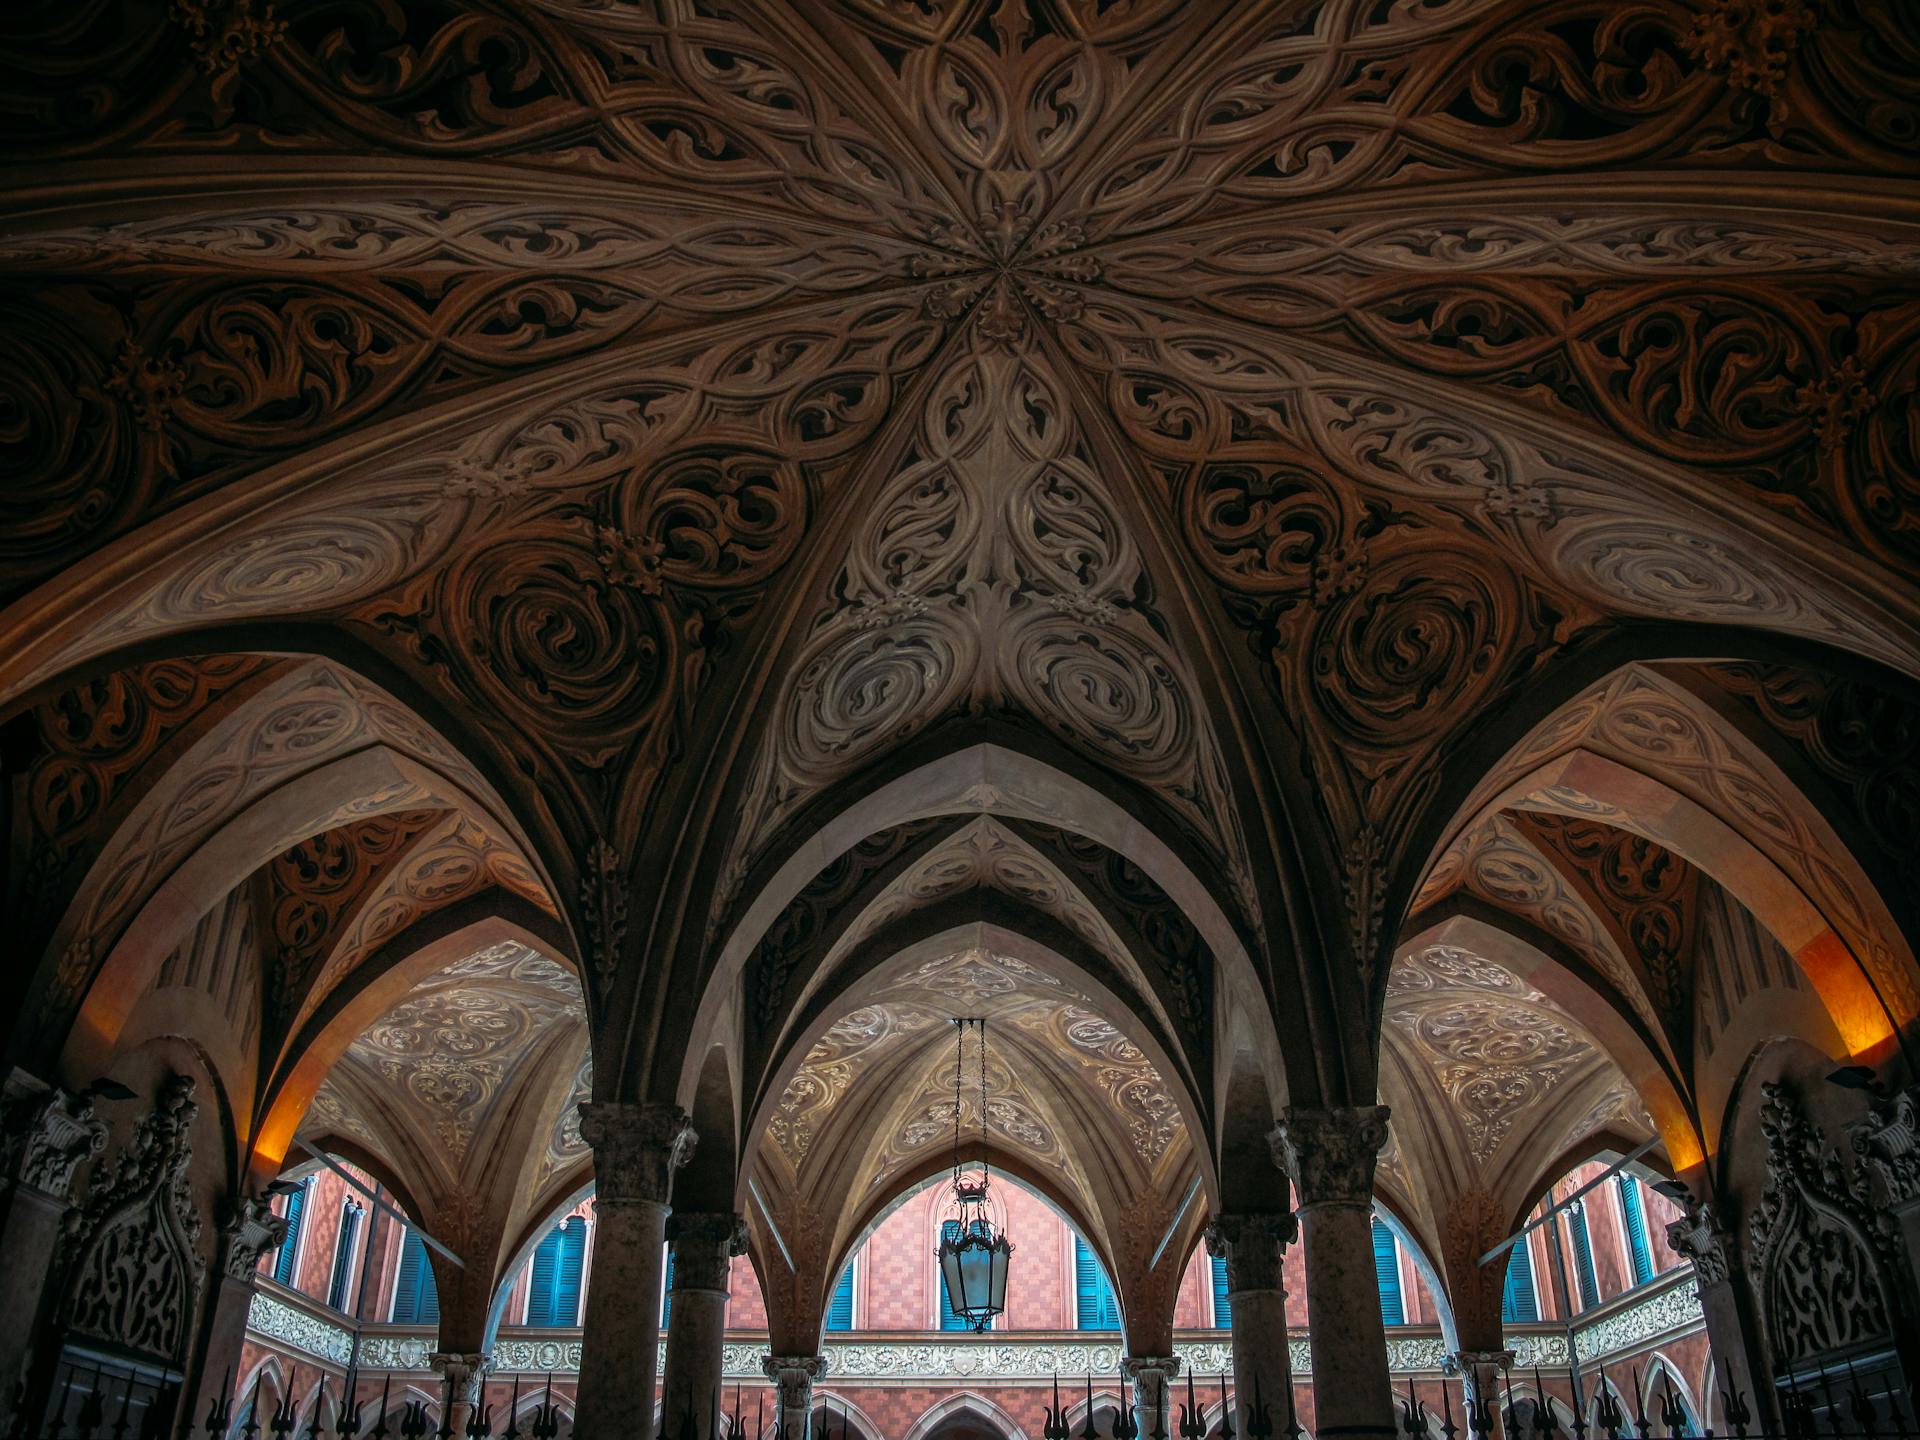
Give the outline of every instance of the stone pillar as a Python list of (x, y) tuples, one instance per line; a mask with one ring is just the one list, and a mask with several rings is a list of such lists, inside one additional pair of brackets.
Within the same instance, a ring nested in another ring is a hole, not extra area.
[(1676, 1253), (1691, 1261), (1709, 1343), (1715, 1360), (1716, 1385), (1731, 1395), (1742, 1396), (1753, 1414), (1749, 1429), (1778, 1428), (1779, 1418), (1747, 1278), (1737, 1262), (1737, 1241), (1733, 1232), (1721, 1222), (1712, 1201), (1700, 1202), (1689, 1194), (1681, 1204), (1683, 1218), (1667, 1225), (1667, 1240)]
[(1291, 1177), (1298, 1193), (1305, 1258), (1317, 1440), (1359, 1436), (1366, 1440), (1393, 1440), (1397, 1430), (1372, 1244), (1372, 1185), (1377, 1153), (1386, 1140), (1387, 1106), (1288, 1109), (1272, 1134), (1276, 1161)]
[(428, 1357), (432, 1371), (441, 1376), (442, 1397), (447, 1419), (455, 1436), (464, 1436), (468, 1420), (479, 1398), (490, 1357), (485, 1352), (435, 1352)]
[(783, 1428), (784, 1440), (807, 1440), (811, 1414), (811, 1395), (813, 1383), (827, 1374), (828, 1364), (824, 1355), (796, 1356), (770, 1356), (763, 1358), (762, 1371), (777, 1386), (779, 1398), (778, 1419)]
[(747, 1233), (743, 1217), (729, 1213), (675, 1213), (667, 1221), (667, 1236), (673, 1247), (672, 1320), (668, 1329), (662, 1399), (663, 1431), (678, 1434), (684, 1413), (692, 1413), (696, 1434), (705, 1435), (715, 1428), (712, 1413), (721, 1386), (728, 1280), (732, 1258), (746, 1250)]
[(1251, 1433), (1247, 1423), (1257, 1395), (1272, 1417), (1276, 1433), (1284, 1426), (1288, 1397), (1292, 1383), (1283, 1266), (1285, 1247), (1298, 1236), (1298, 1220), (1290, 1213), (1219, 1214), (1205, 1232), (1209, 1255), (1224, 1259), (1231, 1312), (1235, 1430), (1242, 1437)]
[(695, 1135), (685, 1113), (672, 1105), (625, 1102), (597, 1102), (580, 1107), (581, 1134), (594, 1151), (596, 1232), (583, 1328), (585, 1338), (577, 1390), (576, 1440), (624, 1440), (635, 1418), (651, 1411), (658, 1346), (666, 1223), (673, 1172), (688, 1160)]
[(1135, 1417), (1142, 1440), (1161, 1440), (1177, 1434), (1170, 1390), (1171, 1383), (1180, 1373), (1180, 1361), (1178, 1356), (1157, 1356), (1129, 1357), (1124, 1362), (1125, 1373), (1133, 1381)]
[(1471, 1430), (1470, 1417), (1474, 1408), (1484, 1401), (1490, 1421), (1489, 1435), (1500, 1436), (1506, 1429), (1503, 1409), (1502, 1376), (1515, 1362), (1515, 1353), (1509, 1349), (1495, 1350), (1462, 1350), (1448, 1353), (1444, 1362), (1446, 1373), (1461, 1377), (1465, 1411), (1459, 1427), (1464, 1433)]
[(188, 1376), (190, 1392), (180, 1419), (189, 1424), (199, 1421), (230, 1387), (240, 1385), (241, 1355), (261, 1257), (281, 1244), (286, 1232), (287, 1220), (271, 1211), (270, 1201), (263, 1197), (247, 1197), (239, 1205), (225, 1227), (219, 1271), (210, 1293), (202, 1332), (201, 1359), (197, 1375)]
[(0, 1266), (0, 1416), (10, 1417), (23, 1398), (20, 1392), (36, 1341), (45, 1333), (47, 1288), (63, 1217), (70, 1205), (72, 1185), (79, 1166), (104, 1148), (108, 1127), (94, 1114), (92, 1098), (46, 1087), (17, 1069), (7, 1080), (0, 1106), (0, 1255), (6, 1258)]

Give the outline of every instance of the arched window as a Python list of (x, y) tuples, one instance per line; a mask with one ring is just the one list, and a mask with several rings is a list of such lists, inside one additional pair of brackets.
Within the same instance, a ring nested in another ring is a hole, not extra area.
[(1649, 1284), (1655, 1274), (1648, 1237), (1646, 1222), (1637, 1179), (1623, 1172), (1617, 1176), (1617, 1193), (1635, 1286)]
[(1565, 1211), (1573, 1254), (1582, 1310), (1599, 1305), (1599, 1295), (1590, 1236), (1583, 1201), (1575, 1200)]
[(579, 1307), (587, 1225), (581, 1216), (573, 1215), (543, 1239), (535, 1252), (531, 1266), (526, 1322), (529, 1326), (548, 1328), (573, 1326), (579, 1323)]
[(395, 1323), (434, 1324), (439, 1318), (437, 1292), (425, 1245), (419, 1233), (409, 1227), (403, 1239), (391, 1319)]
[(1120, 1328), (1120, 1315), (1116, 1297), (1109, 1280), (1097, 1257), (1085, 1240), (1077, 1233), (1073, 1235), (1077, 1306), (1077, 1328), (1084, 1330), (1111, 1330)]
[(1232, 1324), (1231, 1301), (1228, 1289), (1227, 1262), (1224, 1256), (1212, 1256), (1211, 1261), (1211, 1273), (1214, 1327), (1222, 1329), (1230, 1329)]
[(1502, 1322), (1507, 1323), (1537, 1321), (1539, 1317), (1538, 1304), (1532, 1267), (1530, 1240), (1524, 1237), (1511, 1248), (1506, 1275), (1502, 1307)]
[(829, 1300), (825, 1328), (830, 1331), (850, 1331), (853, 1327), (854, 1283), (854, 1261), (850, 1259), (842, 1271)]
[(326, 1304), (337, 1310), (344, 1310), (351, 1287), (354, 1255), (363, 1213), (362, 1207), (354, 1200), (345, 1200), (342, 1205), (339, 1227)]
[(1372, 1221), (1372, 1231), (1376, 1269), (1383, 1321), (1386, 1325), (1395, 1326), (1405, 1324), (1404, 1305), (1401, 1290), (1397, 1242), (1390, 1229), (1377, 1215)]
[(273, 1278), (281, 1284), (290, 1286), (294, 1284), (303, 1213), (311, 1188), (312, 1176), (301, 1181), (299, 1188), (285, 1197), (284, 1215), (287, 1225), (283, 1240), (277, 1252), (273, 1269)]

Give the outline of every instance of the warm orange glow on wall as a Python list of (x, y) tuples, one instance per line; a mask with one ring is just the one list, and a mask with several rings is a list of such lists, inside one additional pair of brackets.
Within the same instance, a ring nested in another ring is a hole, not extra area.
[(1859, 1058), (1880, 1050), (1893, 1040), (1895, 1023), (1861, 971), (1857, 960), (1830, 927), (1796, 952), (1795, 960), (1813, 983), (1849, 1056)]

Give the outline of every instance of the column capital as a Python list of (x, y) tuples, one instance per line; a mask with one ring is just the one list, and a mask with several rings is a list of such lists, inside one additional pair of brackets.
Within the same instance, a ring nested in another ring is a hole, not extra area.
[(782, 1409), (789, 1411), (803, 1410), (809, 1405), (812, 1385), (827, 1375), (829, 1367), (827, 1358), (822, 1354), (779, 1356), (769, 1355), (762, 1357), (761, 1366), (763, 1374), (778, 1387)]
[(1442, 1369), (1447, 1375), (1475, 1377), (1480, 1371), (1490, 1368), (1505, 1370), (1510, 1369), (1516, 1361), (1516, 1352), (1510, 1349), (1486, 1350), (1466, 1350), (1449, 1351), (1443, 1356)]
[(1203, 1234), (1209, 1255), (1225, 1260), (1229, 1296), (1252, 1291), (1283, 1291), (1281, 1278), (1284, 1248), (1298, 1236), (1298, 1219), (1292, 1212), (1226, 1213), (1216, 1215)]
[(1176, 1355), (1154, 1356), (1129, 1356), (1123, 1360), (1124, 1373), (1138, 1385), (1144, 1380), (1150, 1382), (1154, 1381), (1169, 1382), (1181, 1373), (1181, 1358)]
[(472, 1404), (478, 1399), (479, 1391), (490, 1364), (490, 1355), (485, 1352), (432, 1352), (428, 1358), (430, 1368), (442, 1377), (449, 1390), (452, 1402), (456, 1404)]
[(1270, 1136), (1276, 1163), (1290, 1176), (1298, 1190), (1301, 1208), (1328, 1205), (1371, 1207), (1375, 1164), (1386, 1139), (1389, 1108), (1384, 1105), (1315, 1108), (1291, 1107), (1285, 1111)]
[(659, 1103), (595, 1102), (579, 1107), (581, 1136), (594, 1150), (596, 1201), (599, 1205), (644, 1202), (666, 1205), (670, 1195), (673, 1171), (684, 1166), (691, 1157), (696, 1136), (687, 1114), (677, 1106)]
[(265, 1196), (244, 1196), (224, 1227), (222, 1250), (222, 1263), (225, 1276), (229, 1279), (252, 1283), (260, 1257), (283, 1242), (287, 1229), (287, 1220), (272, 1211), (270, 1202)]
[(1920, 1087), (1912, 1087), (1875, 1101), (1867, 1116), (1850, 1127), (1852, 1148), (1867, 1170), (1879, 1179), (1891, 1208), (1903, 1209), (1920, 1204)]
[(1730, 1229), (1721, 1221), (1711, 1200), (1701, 1201), (1688, 1192), (1678, 1202), (1683, 1218), (1669, 1223), (1666, 1228), (1667, 1239), (1674, 1252), (1692, 1262), (1700, 1290), (1728, 1281), (1732, 1270), (1736, 1240)]
[(105, 1148), (108, 1127), (94, 1112), (92, 1097), (72, 1094), (57, 1086), (35, 1088), (37, 1083), (17, 1069), (6, 1083), (4, 1109), (0, 1109), (0, 1187), (16, 1186), (40, 1192), (64, 1203), (71, 1199), (72, 1183), (80, 1165)]
[(667, 1217), (666, 1236), (674, 1248), (673, 1290), (712, 1290), (725, 1293), (731, 1258), (746, 1252), (748, 1238), (744, 1217), (728, 1212), (677, 1212)]

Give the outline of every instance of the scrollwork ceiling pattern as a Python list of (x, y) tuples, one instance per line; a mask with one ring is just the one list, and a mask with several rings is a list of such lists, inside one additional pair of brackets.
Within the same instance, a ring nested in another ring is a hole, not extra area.
[[(1893, 196), (1913, 175), (1920, 51), (1883, 6), (1479, 1), (1299, 5), (976, 0), (908, 7), (867, 0), (480, 0), (445, 7), (384, 0), (82, 0), (19, 19), (0, 76), (0, 153), (35, 178), (3, 205), (0, 365), (15, 381), (0, 556), (19, 583), (90, 587), (77, 561), (142, 526), (163, 570), (116, 569), (70, 618), (37, 597), (7, 612), (11, 694), (86, 656), (222, 620), (314, 617), (344, 627), (473, 724), (562, 854), (635, 850), (712, 697), (770, 696), (733, 762), (753, 768), (714, 914), (822, 790), (954, 714), (1039, 726), (1096, 767), (1128, 777), (1213, 866), (1246, 924), (1263, 922), (1247, 835), (1330, 831), (1362, 976), (1384, 955), (1381, 875), (1476, 721), (1619, 616), (1766, 627), (1920, 671), (1910, 576), (1920, 545), (1920, 472), (1911, 399), (1920, 370), (1920, 238)], [(1240, 738), (1255, 728), (1297, 740), (1314, 818), (1242, 815)], [(1238, 630), (1278, 716), (1223, 714), (1205, 648)], [(1883, 989), (1897, 986), (1861, 902), (1813, 873), (1816, 836), (1783, 836)], [(750, 1008), (767, 1025), (790, 984), (771, 951), (752, 962)], [(43, 796), (50, 817), (95, 782), (71, 770)], [(47, 163), (122, 187), (112, 208)], [(1177, 1007), (1203, 1014), (1209, 993), (1172, 977)]]

